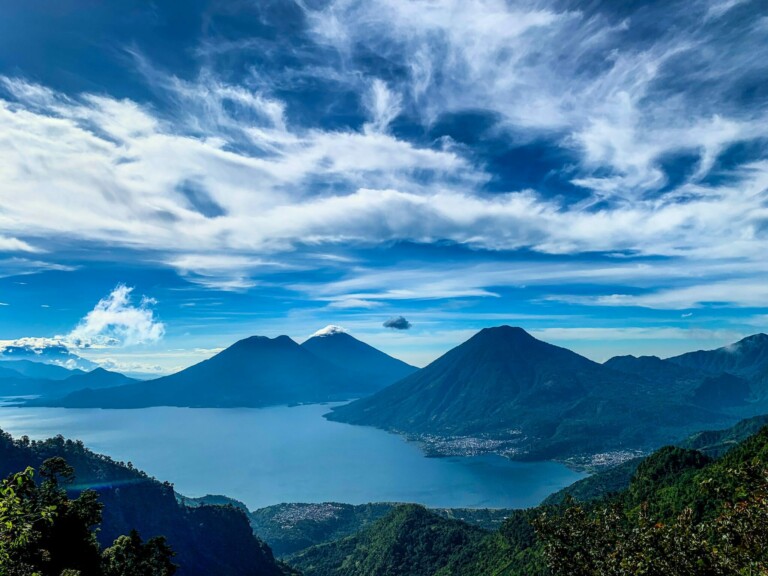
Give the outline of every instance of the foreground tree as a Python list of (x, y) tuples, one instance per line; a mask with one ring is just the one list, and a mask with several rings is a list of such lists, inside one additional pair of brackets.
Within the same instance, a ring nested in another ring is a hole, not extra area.
[(33, 468), (12, 475), (0, 484), (0, 576), (171, 576), (176, 568), (170, 561), (173, 553), (162, 538), (153, 538), (145, 544), (136, 532), (121, 537), (102, 554), (95, 536), (95, 529), (101, 521), (101, 507), (96, 492), (90, 490), (82, 491), (75, 500), (69, 497), (63, 485), (74, 480), (74, 470), (60, 457), (45, 460), (39, 469), (42, 482), (37, 485)]
[(105, 550), (103, 554), (103, 564), (104, 576), (172, 576), (176, 570), (176, 566), (170, 561), (173, 553), (163, 538), (153, 538), (143, 543), (137, 531), (133, 530), (129, 535), (120, 536), (111, 547)]

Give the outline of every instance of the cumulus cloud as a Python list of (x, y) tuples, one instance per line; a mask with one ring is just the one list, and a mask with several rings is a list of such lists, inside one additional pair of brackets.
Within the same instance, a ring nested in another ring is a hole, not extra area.
[(406, 318), (402, 316), (397, 316), (399, 317), (394, 317), (387, 320), (383, 323), (383, 327), (397, 330), (406, 330), (411, 329), (412, 325)]
[(47, 348), (61, 349), (66, 348), (66, 341), (61, 337), (56, 337), (52, 338), (46, 337), (24, 337), (10, 340), (0, 340), (0, 347), (6, 348), (9, 347), (18, 347), (27, 349), (34, 352), (40, 352)]
[(165, 332), (165, 325), (157, 319), (151, 307), (157, 302), (144, 296), (137, 305), (132, 301), (131, 294), (134, 289), (123, 285), (118, 285), (109, 295), (101, 299), (96, 305), (63, 340), (78, 348), (125, 346), (155, 342), (161, 339)]
[(58, 336), (53, 338), (45, 337), (24, 337), (11, 340), (0, 340), (0, 356), (9, 359), (23, 359), (43, 362), (57, 365), (70, 369), (79, 369), (88, 371), (96, 368), (97, 364), (74, 353), (71, 344), (66, 338)]

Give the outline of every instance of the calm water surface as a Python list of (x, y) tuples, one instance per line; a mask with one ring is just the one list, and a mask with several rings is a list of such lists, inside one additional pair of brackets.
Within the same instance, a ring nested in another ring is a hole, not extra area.
[(526, 507), (538, 504), (544, 497), (584, 476), (554, 462), (516, 463), (497, 456), (458, 458), (425, 458), (416, 445), (381, 430), (330, 422), (321, 417), (330, 410), (323, 405), (254, 409), (200, 409), (161, 407), (136, 410), (118, 410), (0, 407), (0, 427), (16, 437), (25, 434), (36, 440), (59, 434), (82, 441), (93, 450), (133, 464), (156, 478), (171, 481), (179, 492), (191, 497), (220, 493), (243, 501), (252, 509), (283, 502), (313, 502), (336, 501), (355, 504), (376, 501), (416, 502), (435, 507)]

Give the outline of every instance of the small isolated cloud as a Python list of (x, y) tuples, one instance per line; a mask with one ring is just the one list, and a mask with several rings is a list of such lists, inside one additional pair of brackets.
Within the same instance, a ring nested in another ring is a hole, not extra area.
[(397, 316), (399, 317), (394, 317), (387, 320), (383, 323), (384, 327), (397, 330), (406, 330), (410, 329), (412, 325), (406, 318), (402, 316)]
[(343, 298), (332, 301), (328, 306), (329, 309), (350, 309), (354, 308), (369, 309), (381, 306), (379, 302), (369, 300), (354, 298)]
[(96, 305), (65, 338), (67, 342), (79, 348), (114, 346), (127, 346), (158, 341), (164, 336), (165, 325), (157, 319), (151, 307), (156, 304), (155, 300), (143, 297), (137, 306), (132, 301), (131, 294), (133, 288), (119, 284), (109, 295), (99, 301)]

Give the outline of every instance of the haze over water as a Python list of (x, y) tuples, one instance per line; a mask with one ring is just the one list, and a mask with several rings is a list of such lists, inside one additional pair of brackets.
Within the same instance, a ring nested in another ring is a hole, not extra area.
[(58, 435), (81, 440), (92, 450), (135, 465), (156, 478), (172, 482), (178, 492), (192, 497), (219, 493), (245, 502), (252, 509), (284, 502), (345, 502), (355, 504), (380, 501), (415, 502), (435, 507), (529, 507), (537, 504), (548, 494), (584, 476), (555, 462), (519, 463), (496, 456), (457, 458), (426, 458), (416, 445), (381, 430), (330, 422), (321, 417), (330, 409), (324, 405), (255, 409), (201, 409), (162, 407), (137, 410), (30, 408), (0, 407), (0, 428), (16, 437), (26, 434), (36, 440)]

